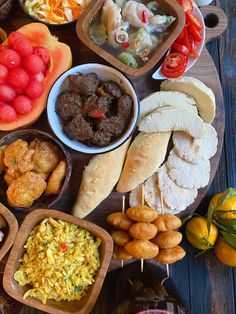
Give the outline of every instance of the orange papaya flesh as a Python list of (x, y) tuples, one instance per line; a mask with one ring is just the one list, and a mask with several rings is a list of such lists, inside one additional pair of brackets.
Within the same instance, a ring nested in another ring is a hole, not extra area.
[(71, 67), (72, 61), (72, 56), (71, 51), (69, 46), (63, 43), (57, 41), (56, 37), (52, 36), (47, 26), (41, 23), (30, 23), (17, 30), (26, 36), (31, 42), (35, 46), (42, 46), (48, 49), (50, 56), (50, 64), (43, 82), (44, 88), (43, 94), (32, 102), (32, 110), (28, 114), (22, 115), (18, 115), (16, 119), (12, 122), (8, 122), (8, 123), (0, 121), (0, 131), (8, 131), (16, 129), (30, 125), (36, 121), (44, 110), (46, 106), (48, 94), (53, 84), (59, 76), (69, 68)]

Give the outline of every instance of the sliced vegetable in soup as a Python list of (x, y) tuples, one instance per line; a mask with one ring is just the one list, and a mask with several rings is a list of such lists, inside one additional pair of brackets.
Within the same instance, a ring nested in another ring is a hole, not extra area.
[(159, 7), (159, 3), (155, 1), (152, 1), (145, 4), (134, 0), (106, 0), (102, 8), (100, 16), (91, 21), (90, 26), (89, 34), (94, 43), (102, 47), (130, 67), (136, 68), (148, 61), (154, 49), (161, 44), (164, 38), (169, 33), (169, 26), (175, 21), (175, 17), (165, 15)]

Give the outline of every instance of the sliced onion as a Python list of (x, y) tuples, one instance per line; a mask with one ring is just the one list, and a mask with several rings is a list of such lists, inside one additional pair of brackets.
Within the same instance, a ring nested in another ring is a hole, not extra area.
[(129, 36), (127, 32), (123, 30), (119, 30), (117, 31), (115, 37), (116, 35), (116, 40), (119, 44), (120, 43), (128, 42), (129, 38)]

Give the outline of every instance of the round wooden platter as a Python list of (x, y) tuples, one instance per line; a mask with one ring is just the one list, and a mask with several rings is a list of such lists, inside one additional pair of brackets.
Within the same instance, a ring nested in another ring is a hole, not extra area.
[[(207, 187), (199, 190), (198, 196), (194, 203), (183, 212), (182, 211), (181, 216), (194, 211), (199, 205), (206, 193), (213, 179), (216, 172), (221, 154), (223, 141), (225, 120), (224, 111), (223, 96), (219, 77), (215, 65), (205, 47), (200, 57), (191, 70), (186, 75), (199, 79), (212, 89), (215, 95), (217, 107), (215, 119), (213, 125), (217, 131), (219, 143), (216, 155), (211, 160), (211, 174), (210, 181)], [(72, 158), (72, 174), (68, 189), (63, 196), (53, 208), (69, 213), (76, 198), (82, 176), (84, 166), (88, 164), (91, 156), (76, 152), (68, 148)], [(73, 53), (73, 66), (80, 64), (91, 62), (105, 63), (106, 62), (79, 42), (75, 32), (67, 29), (52, 31), (52, 33), (59, 37), (60, 41), (64, 42), (70, 45)], [(122, 201), (122, 194), (114, 191), (91, 213), (85, 219), (92, 222), (109, 230), (109, 226), (106, 222), (107, 215), (114, 211), (121, 211)], [(203, 16), (208, 20), (208, 25), (212, 27), (206, 27), (206, 35), (207, 41), (213, 40), (223, 33), (227, 24), (227, 20), (223, 11), (213, 6), (209, 6), (202, 9)], [(153, 80), (151, 75), (157, 69), (155, 68), (150, 73), (135, 80), (131, 79), (135, 87), (140, 99), (144, 98), (151, 93), (159, 90), (160, 81)], [(41, 117), (31, 128), (41, 129), (49, 133), (53, 134), (48, 124), (45, 111)], [(14, 30), (23, 25), (16, 25), (15, 19), (8, 19), (9, 25), (8, 31)], [(12, 210), (20, 222), (26, 215), (21, 211), (19, 212)], [(119, 261), (112, 260), (109, 270), (117, 268), (121, 265)], [(24, 18), (25, 24), (30, 22), (30, 19)], [(4, 132), (0, 132), (0, 137), (7, 134)], [(127, 193), (126, 202), (128, 209), (128, 195)]]

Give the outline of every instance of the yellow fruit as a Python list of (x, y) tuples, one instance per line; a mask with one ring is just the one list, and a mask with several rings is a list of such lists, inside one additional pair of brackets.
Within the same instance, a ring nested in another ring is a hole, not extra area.
[[(236, 196), (232, 196), (226, 199), (222, 205), (217, 205), (218, 202), (223, 193), (218, 193), (214, 195), (210, 202), (210, 204), (214, 209), (214, 217), (218, 219), (236, 219), (236, 200)], [(233, 212), (227, 212), (222, 214), (220, 211), (231, 211), (229, 210), (235, 211), (235, 213)]]
[(211, 224), (209, 236), (208, 233), (207, 223), (207, 219), (206, 217), (202, 217), (198, 216), (200, 217), (194, 217), (190, 220), (187, 222), (185, 231), (187, 239), (193, 246), (201, 250), (204, 250), (210, 248), (214, 245), (218, 235), (218, 231), (217, 227), (213, 224)]
[(227, 265), (229, 266), (236, 267), (236, 250), (235, 250), (221, 238), (219, 237), (214, 247), (215, 253), (217, 257), (222, 263)]

